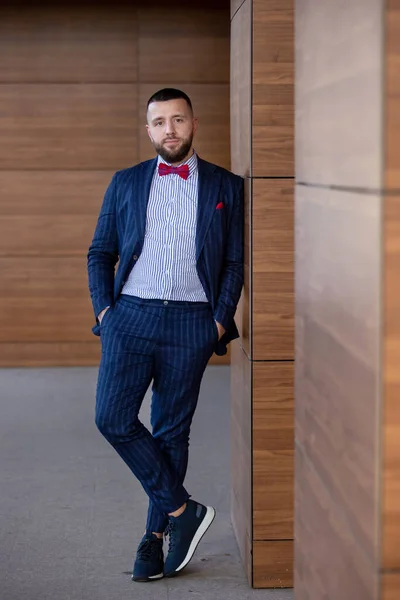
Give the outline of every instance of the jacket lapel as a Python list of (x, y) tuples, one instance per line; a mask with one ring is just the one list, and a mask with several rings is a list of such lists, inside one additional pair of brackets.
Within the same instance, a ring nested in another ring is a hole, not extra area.
[(198, 260), (204, 246), (206, 235), (216, 208), (216, 199), (218, 195), (219, 187), (219, 179), (215, 175), (215, 166), (199, 158), (198, 159), (199, 183), (197, 217), (196, 240), (196, 260)]
[(136, 200), (137, 204), (135, 213), (137, 220), (137, 239), (140, 240), (140, 245), (143, 245), (145, 233), (147, 209), (153, 175), (157, 164), (157, 158), (145, 162), (140, 165), (141, 169), (138, 175), (138, 181), (134, 182), (133, 196)]

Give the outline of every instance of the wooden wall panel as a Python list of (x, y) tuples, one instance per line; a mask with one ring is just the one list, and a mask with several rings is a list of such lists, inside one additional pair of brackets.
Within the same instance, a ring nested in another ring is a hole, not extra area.
[(253, 474), (254, 478), (253, 489), (253, 540), (288, 540), (293, 538), (293, 510), (294, 448), (294, 404), (293, 391), (294, 367), (293, 363), (255, 362), (253, 368)]
[[(194, 110), (199, 119), (199, 128), (195, 138), (194, 146), (199, 155), (204, 159), (226, 168), (230, 167), (229, 136), (230, 125), (229, 106), (229, 84), (211, 84), (207, 85), (197, 84), (185, 84), (170, 82), (170, 87), (180, 87), (188, 94), (192, 101)], [(139, 84), (139, 103), (141, 115), (139, 121), (139, 156), (141, 161), (154, 157), (154, 149), (149, 139), (145, 128), (146, 118), (146, 107), (148, 99), (159, 88), (153, 84)]]
[[(19, 170), (17, 176), (15, 171), (0, 171), (0, 215), (4, 216), (9, 215), (31, 217), (40, 215), (47, 217), (51, 215), (59, 217), (63, 215), (92, 215), (97, 217), (106, 189), (111, 180), (114, 171), (29, 171)], [(0, 241), (5, 231), (0, 220)]]
[(400, 51), (400, 5), (398, 0), (386, 0), (385, 24), (386, 32), (386, 39), (385, 52), (386, 64), (385, 83), (386, 87), (385, 108), (385, 185), (386, 189), (393, 189), (400, 190), (400, 80), (399, 73)]
[(398, 600), (400, 591), (400, 573), (384, 573), (382, 576), (382, 594), (380, 600)]
[(383, 379), (384, 388), (383, 401), (383, 413), (382, 518), (382, 568), (388, 571), (383, 578), (383, 599), (399, 597), (400, 593), (400, 417), (399, 403), (400, 383), (400, 257), (400, 195), (394, 195), (393, 190), (400, 190), (400, 114), (399, 110), (400, 80), (398, 67), (400, 54), (400, 3), (394, 0), (389, 0), (385, 6), (386, 43), (385, 48), (386, 61), (385, 82), (386, 87), (385, 106), (385, 187), (393, 193), (385, 196), (384, 211), (384, 313), (385, 317), (384, 324), (383, 357), (384, 364)]
[(33, 6), (21, 8), (0, 7), (0, 83), (45, 83), (132, 82), (137, 80), (136, 8), (119, 5), (117, 10), (111, 10), (107, 7), (95, 6), (71, 6), (58, 2), (56, 6)]
[(252, 212), (253, 226), (252, 236), (253, 240), (253, 313), (252, 356), (255, 360), (293, 360), (294, 356), (294, 215), (293, 180), (255, 179), (253, 183), (253, 208)]
[(294, 0), (253, 0), (253, 25), (254, 29), (253, 52), (253, 131), (252, 176), (294, 177), (294, 152), (293, 148), (294, 126)]
[(94, 324), (94, 317), (87, 289), (86, 256), (60, 258), (40, 256), (27, 258), (23, 256), (18, 258), (0, 258), (0, 268), (2, 275), (2, 285), (0, 291), (1, 306), (0, 317), (0, 342), (64, 342), (95, 341), (90, 329)]
[(0, 226), (0, 256), (63, 256), (67, 257), (80, 256), (85, 262), (87, 250), (91, 242), (98, 215), (70, 215), (66, 214), (60, 215), (29, 215), (2, 216)]
[(276, 541), (272, 542), (268, 541), (255, 541), (253, 547), (253, 586), (256, 588), (284, 588), (293, 587), (293, 545), (292, 541)]
[(250, 467), (252, 460), (251, 382), (252, 374), (252, 365), (240, 346), (240, 342), (236, 340), (232, 344), (232, 362), (234, 366), (231, 370), (231, 501), (232, 521), (241, 554), (250, 585), (252, 581), (252, 471)]
[[(322, 486), (335, 504), (337, 512), (345, 522), (351, 524), (352, 531), (371, 561), (377, 558), (378, 548), (378, 492), (377, 487), (379, 443), (377, 425), (379, 414), (380, 259), (379, 255), (381, 210), (379, 197), (297, 186), (296, 193), (296, 425), (296, 442), (313, 466)], [(304, 518), (300, 512), (296, 518)]]
[(232, 20), (231, 29), (231, 86), (230, 95), (231, 117), (231, 169), (234, 173), (244, 176), (251, 176), (251, 146), (252, 142), (251, 129), (251, 123), (252, 105), (251, 101), (252, 75), (252, 0), (245, 0)]
[[(324, 598), (331, 600), (376, 600), (378, 588), (378, 573), (374, 568), (374, 563), (364, 549), (363, 544), (340, 509), (311, 462), (306, 457), (301, 446), (297, 446), (295, 466), (295, 538), (296, 542), (295, 555), (295, 573), (294, 584), (296, 600), (320, 600)], [(301, 391), (296, 400), (301, 397)]]
[(376, 189), (381, 189), (382, 155), (382, 77), (381, 73), (382, 57), (382, 0), (354, 0), (350, 3), (325, 2), (316, 4), (314, 0), (296, 0), (296, 176), (297, 182)]
[[(58, 366), (73, 367), (78, 365), (83, 366), (98, 366), (101, 354), (101, 347), (99, 339), (92, 336), (93, 341), (65, 342), (40, 342), (18, 341), (0, 343), (0, 363), (2, 368), (25, 367), (54, 367)], [(71, 312), (69, 308), (68, 315)]]
[[(105, 191), (114, 171), (133, 165), (141, 159), (155, 156), (149, 145), (141, 155), (145, 120), (145, 107), (138, 104), (139, 84), (147, 82), (149, 94), (174, 81), (181, 87), (188, 84), (203, 123), (197, 149), (207, 159), (229, 167), (229, 1), (204, 2), (202, 8), (188, 10), (184, 1), (176, 0), (167, 10), (160, 1), (150, 8), (142, 0), (134, 4), (118, 1), (116, 6), (62, 3), (38, 7), (22, 2), (16, 8), (0, 8), (0, 133), (3, 143), (0, 149), (0, 190), (1, 196), (0, 261), (4, 267), (5, 313), (15, 320), (5, 322), (1, 339), (10, 341), (10, 353), (5, 352), (6, 343), (0, 345), (0, 365), (18, 365), (18, 352), (23, 364), (75, 364), (95, 364), (98, 358), (99, 340), (91, 335), (93, 319), (87, 286), (86, 256)], [(62, 317), (76, 297), (78, 314), (71, 325)], [(228, 364), (229, 353), (224, 357), (212, 357), (211, 364)], [(31, 304), (38, 310), (34, 320), (28, 315)], [(171, 38), (180, 60), (174, 60), (171, 51)], [(188, 49), (182, 62), (182, 46)], [(61, 272), (53, 273), (58, 264)]]
[(135, 134), (136, 124), (137, 101), (135, 84), (82, 84), (30, 84), (2, 84), (0, 88), (0, 134), (3, 142), (0, 147), (0, 160), (3, 169), (78, 169), (115, 170), (129, 166), (137, 160)]
[(211, 19), (209, 10), (187, 7), (183, 10), (176, 10), (171, 20), (171, 6), (139, 9), (139, 80), (143, 83), (156, 83), (161, 87), (170, 87), (172, 81), (178, 81), (182, 84), (200, 83), (229, 84), (229, 44), (230, 28), (229, 11), (213, 9)]
[(383, 513), (382, 558), (382, 568), (392, 570), (397, 569), (400, 573), (400, 416), (400, 407), (399, 403), (400, 387), (400, 247), (400, 196), (389, 196), (385, 197), (385, 212), (384, 227), (385, 235), (384, 260), (385, 268), (384, 283), (385, 287), (384, 296), (385, 300), (384, 309), (385, 318), (384, 327), (384, 350), (383, 354), (384, 366), (383, 433), (383, 490), (382, 507)]

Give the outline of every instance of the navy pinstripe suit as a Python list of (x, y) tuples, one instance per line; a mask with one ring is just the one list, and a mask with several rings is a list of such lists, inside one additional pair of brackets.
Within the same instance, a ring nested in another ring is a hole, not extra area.
[[(106, 192), (88, 257), (89, 287), (96, 319), (93, 334), (101, 336), (102, 352), (96, 396), (96, 425), (141, 482), (150, 499), (147, 532), (164, 532), (168, 514), (178, 509), (190, 497), (183, 485), (187, 466), (189, 433), (204, 370), (212, 353), (225, 354), (227, 343), (239, 335), (233, 318), (243, 285), (243, 178), (198, 158), (199, 187), (196, 238), (196, 263), (198, 275), (209, 302), (168, 302), (163, 299), (145, 300), (120, 293), (142, 250), (145, 236), (147, 203), (157, 158), (115, 173)], [(152, 380), (153, 386), (151, 420), (152, 434), (139, 422), (138, 414), (145, 393)], [(219, 341), (215, 321), (219, 321), (226, 331)], [(97, 316), (106, 306), (111, 306), (99, 324)], [(113, 271), (119, 258), (118, 271)]]

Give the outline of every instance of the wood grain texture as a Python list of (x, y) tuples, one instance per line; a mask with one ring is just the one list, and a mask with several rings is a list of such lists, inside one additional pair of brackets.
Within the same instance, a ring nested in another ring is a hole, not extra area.
[(289, 360), (294, 358), (294, 196), (293, 180), (280, 180), (263, 179), (253, 180), (252, 237), (252, 293), (253, 319), (252, 342), (252, 357), (256, 360)]
[(252, 107), (251, 101), (252, 69), (252, 0), (245, 0), (233, 19), (231, 26), (231, 84), (230, 95), (231, 117), (231, 168), (234, 173), (244, 176), (251, 176), (251, 156), (252, 134), (251, 129)]
[[(0, 171), (0, 194), (1, 198), (0, 211), (0, 216), (45, 217), (56, 216), (60, 219), (62, 215), (76, 216), (81, 215), (98, 215), (106, 189), (111, 180), (114, 171), (29, 171), (19, 170), (18, 172), (12, 171)], [(4, 233), (2, 224), (0, 220), (0, 239)]]
[(139, 26), (138, 48), (139, 52), (139, 79), (141, 83), (156, 83), (160, 87), (170, 87), (170, 81), (178, 81), (182, 84), (199, 83), (229, 84), (230, 26), (229, 9), (216, 9), (192, 8), (186, 4), (185, 10), (174, 9), (169, 6), (140, 8), (138, 12)]
[(61, 342), (57, 341), (53, 342), (14, 342), (0, 343), (0, 368), (27, 367), (50, 367), (63, 366), (67, 367), (84, 366), (98, 366), (101, 354), (101, 345), (99, 340), (93, 336), (94, 341), (86, 342)]
[(399, 404), (400, 384), (400, 246), (400, 196), (385, 196), (384, 233), (384, 312), (385, 316), (384, 325), (383, 355), (384, 367), (383, 422), (382, 440), (383, 446), (383, 496), (382, 500), (383, 520), (382, 545), (382, 568), (387, 569), (400, 569), (400, 462), (400, 408)]
[(294, 4), (293, 0), (253, 0), (253, 27), (254, 31), (253, 50), (253, 95), (252, 160), (252, 176), (294, 177)]
[(400, 79), (399, 75), (400, 55), (400, 3), (396, 0), (387, 0), (385, 8), (385, 57), (386, 61), (385, 72), (385, 177), (385, 189), (400, 189)]
[(383, 95), (382, 90), (382, 49), (383, 45), (382, 10), (382, 0), (355, 0), (351, 2), (322, 2), (317, 4), (312, 0), (297, 0), (296, 6), (296, 178), (298, 182), (380, 189), (382, 185), (381, 177), (383, 161), (382, 134)]
[(4, 84), (0, 86), (0, 134), (3, 142), (0, 147), (0, 161), (3, 169), (74, 169), (114, 170), (123, 168), (135, 163), (137, 158), (136, 123), (136, 84), (88, 84), (84, 85), (68, 84), (34, 84), (30, 85)]
[(379, 600), (398, 600), (400, 591), (400, 572), (396, 572), (394, 573), (383, 573), (382, 576), (381, 591), (381, 595)]
[[(170, 83), (171, 87), (183, 88), (191, 99), (195, 113), (199, 120), (199, 127), (194, 142), (194, 146), (198, 154), (203, 158), (208, 161), (229, 169), (230, 165), (230, 127), (229, 104), (229, 84), (187, 84), (183, 86), (175, 81)], [(146, 160), (155, 156), (155, 151), (149, 139), (145, 128), (146, 120), (146, 108), (148, 99), (159, 88), (154, 84), (139, 84), (139, 104), (140, 108), (139, 127), (139, 142), (140, 146), (139, 153), (140, 160)]]
[[(324, 490), (335, 504), (335, 510), (373, 562), (378, 558), (378, 468), (379, 439), (377, 424), (379, 420), (380, 344), (380, 292), (381, 270), (380, 266), (381, 206), (379, 197), (297, 186), (296, 192), (296, 439), (316, 473)], [(302, 501), (307, 503), (307, 490)], [(303, 507), (299, 503), (300, 517)]]
[(245, 196), (245, 208), (244, 231), (244, 284), (241, 296), (235, 317), (235, 321), (239, 331), (240, 337), (240, 343), (247, 356), (251, 359), (251, 314), (252, 308), (251, 287), (252, 283), (251, 264), (251, 215), (252, 193), (252, 180), (247, 178), (244, 180)]
[(253, 547), (253, 586), (256, 588), (288, 588), (293, 587), (293, 542), (289, 541), (270, 542), (268, 541), (255, 541)]
[(24, 257), (16, 258), (0, 258), (0, 268), (2, 275), (2, 285), (0, 291), (0, 299), (2, 307), (0, 314), (0, 343), (25, 342), (85, 342), (94, 341), (91, 328), (94, 324), (94, 317), (87, 288), (86, 257), (49, 258), (43, 257)]
[(82, 260), (86, 261), (86, 254), (92, 239), (98, 215), (73, 215), (69, 214), (53, 215), (27, 215), (12, 215), (2, 216), (0, 223), (0, 257), (13, 257), (53, 256), (64, 257), (80, 256)]
[(289, 540), (293, 538), (293, 518), (294, 500), (293, 495), (294, 477), (294, 363), (254, 362), (253, 371), (253, 468), (253, 540)]
[(115, 10), (100, 5), (92, 6), (62, 6), (58, 6), (13, 8), (0, 7), (0, 82), (17, 83), (43, 83), (132, 82), (137, 80), (136, 8), (127, 6), (120, 6)]
[(252, 580), (252, 494), (252, 436), (251, 407), (252, 364), (241, 348), (238, 339), (231, 344), (231, 492), (231, 509), (232, 520), (241, 556), (250, 585)]
[(378, 571), (375, 563), (365, 551), (363, 542), (353, 530), (351, 525), (320, 477), (313, 464), (307, 458), (301, 445), (297, 443), (295, 465), (295, 569), (294, 586), (296, 593), (296, 600), (320, 600), (324, 598), (346, 600), (378, 600)]

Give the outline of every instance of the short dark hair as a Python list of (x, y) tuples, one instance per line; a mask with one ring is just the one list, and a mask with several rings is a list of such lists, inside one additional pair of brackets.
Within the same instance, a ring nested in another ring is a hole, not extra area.
[(148, 101), (147, 106), (147, 111), (150, 104), (154, 102), (163, 102), (178, 99), (184, 99), (187, 103), (193, 113), (192, 103), (187, 94), (182, 91), (178, 89), (172, 88), (165, 88), (158, 91), (152, 95)]

